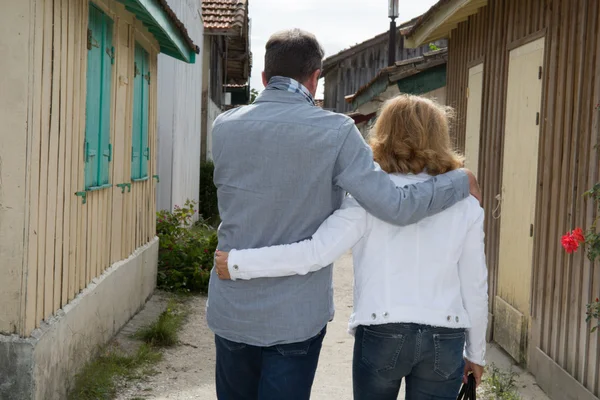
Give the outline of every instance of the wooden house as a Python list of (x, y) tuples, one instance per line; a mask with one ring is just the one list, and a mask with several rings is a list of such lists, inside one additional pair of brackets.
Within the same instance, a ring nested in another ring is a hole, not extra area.
[(212, 159), (212, 125), (217, 116), (226, 109), (248, 103), (250, 99), (250, 87), (249, 83), (252, 60), (252, 55), (250, 51), (250, 23), (247, 0), (203, 0), (202, 5), (202, 11), (204, 23), (203, 71), (202, 96), (202, 132), (201, 136), (202, 160)]
[(402, 61), (397, 61), (394, 66), (387, 67), (381, 70), (374, 78), (355, 93), (346, 97), (346, 102), (352, 105), (353, 112), (347, 114), (353, 118), (359, 131), (366, 137), (376, 118), (378, 112), (384, 102), (402, 93), (417, 95), (433, 99), (442, 104), (446, 104), (446, 79), (447, 49), (443, 48), (426, 53), (422, 56)]
[[(346, 102), (346, 97), (355, 93), (362, 87), (371, 81), (384, 68), (388, 66), (389, 32), (385, 32), (325, 59), (323, 63), (323, 70), (321, 75), (324, 79), (324, 108), (335, 112), (346, 113), (353, 111), (352, 105)], [(429, 42), (415, 49), (406, 47), (404, 43), (404, 35), (417, 19), (401, 24), (398, 29), (396, 41), (397, 45), (396, 52), (396, 60), (401, 61), (421, 56), (425, 53), (431, 51)], [(446, 39), (441, 39), (431, 43), (440, 48), (446, 47)]]
[(441, 0), (417, 21), (407, 34), (406, 46), (417, 47), (441, 38), (448, 38), (447, 101), (457, 109), (456, 144), (465, 151), (469, 168), (476, 171), (483, 190), (486, 213), (486, 243), (490, 282), (490, 313), (493, 317), (491, 335), (513, 358), (526, 364), (536, 377), (539, 385), (554, 399), (596, 400), (600, 394), (600, 337), (585, 320), (585, 305), (600, 295), (600, 268), (587, 260), (583, 251), (569, 256), (560, 245), (561, 235), (577, 226), (589, 227), (598, 211), (593, 202), (583, 194), (599, 180), (600, 161), (597, 149), (600, 127), (600, 63), (600, 1), (590, 0)]
[(140, 309), (155, 287), (158, 245), (155, 235), (157, 128), (157, 56), (161, 53), (188, 63), (193, 63), (199, 50), (166, 0), (30, 0), (4, 2), (0, 20), (0, 47), (4, 52), (0, 78), (0, 260), (0, 399), (63, 399), (73, 376), (98, 346), (106, 342)]

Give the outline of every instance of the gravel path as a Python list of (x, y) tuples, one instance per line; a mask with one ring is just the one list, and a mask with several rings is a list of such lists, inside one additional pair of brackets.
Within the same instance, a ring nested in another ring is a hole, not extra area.
[[(143, 382), (134, 383), (117, 397), (118, 400), (176, 400), (216, 400), (214, 381), (215, 352), (213, 335), (206, 325), (205, 314), (206, 297), (197, 297), (188, 303), (189, 317), (180, 335), (181, 345), (165, 350), (163, 360), (155, 367), (157, 374), (150, 376)], [(353, 339), (347, 332), (347, 322), (352, 309), (352, 291), (353, 279), (351, 254), (346, 254), (335, 263), (334, 272), (336, 318), (329, 324), (313, 389), (312, 400), (352, 400), (351, 370)], [(518, 385), (523, 400), (544, 400), (548, 399), (537, 386), (531, 375), (516, 367), (516, 371), (519, 372)], [(155, 314), (153, 320), (160, 314), (166, 303), (165, 298), (159, 295), (153, 298), (142, 312), (125, 328), (123, 332), (136, 332), (139, 324), (153, 317), (144, 314), (148, 311)], [(493, 362), (506, 369), (510, 368), (512, 361), (506, 354), (495, 345), (490, 345), (488, 352), (488, 363)], [(402, 392), (399, 399), (405, 399)]]
[[(180, 334), (181, 345), (164, 351), (163, 360), (156, 366), (157, 374), (148, 377), (146, 381), (133, 384), (118, 396), (117, 400), (147, 399), (158, 400), (189, 400), (194, 399), (209, 400), (216, 399), (214, 383), (214, 373), (215, 353), (213, 335), (206, 326), (205, 315), (206, 297), (197, 297), (188, 303), (189, 311), (188, 321)], [(335, 293), (336, 315), (335, 320), (329, 325), (314, 386), (312, 400), (351, 400), (351, 367), (353, 338), (346, 333), (347, 322), (352, 308), (352, 260), (349, 253), (335, 263)], [(128, 332), (136, 329), (128, 327)]]

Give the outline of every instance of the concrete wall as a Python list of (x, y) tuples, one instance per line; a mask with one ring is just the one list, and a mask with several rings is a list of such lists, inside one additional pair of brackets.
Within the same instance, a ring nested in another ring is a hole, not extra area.
[(0, 258), (0, 333), (17, 333), (21, 319), (23, 294), (22, 290), (26, 199), (25, 189), (26, 185), (28, 120), (29, 86), (29, 51), (31, 6), (29, 1), (12, 1), (4, 3), (0, 15), (0, 52), (2, 56), (0, 82)]
[(74, 375), (102, 345), (112, 338), (125, 323), (140, 310), (155, 288), (158, 248), (158, 238), (139, 249), (128, 259), (115, 264), (92, 282), (88, 287), (63, 309), (33, 332), (31, 338), (23, 339), (16, 336), (0, 336), (0, 400), (61, 400), (66, 398), (66, 393)]
[[(182, 205), (188, 199), (198, 201), (199, 195), (199, 171), (201, 152), (201, 124), (203, 57), (199, 55), (194, 64), (187, 64), (164, 55), (158, 55), (158, 168), (161, 181), (157, 191), (157, 208), (171, 210), (176, 205)], [(200, 17), (201, 5), (200, 0), (170, 0), (169, 4), (187, 28), (194, 42), (200, 46), (204, 45), (202, 21)]]

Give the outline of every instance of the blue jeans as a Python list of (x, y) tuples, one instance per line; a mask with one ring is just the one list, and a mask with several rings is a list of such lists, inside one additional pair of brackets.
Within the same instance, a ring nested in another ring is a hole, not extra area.
[(217, 399), (225, 400), (309, 400), (311, 390), (326, 329), (324, 328), (318, 335), (304, 342), (266, 347), (258, 347), (245, 344), (232, 342), (221, 337), (215, 335), (216, 349), (216, 379)]
[(463, 353), (465, 342), (465, 329), (439, 328), (415, 324), (386, 324), (373, 326), (361, 326), (356, 330), (353, 364), (353, 378), (354, 400), (396, 400), (404, 378), (406, 386), (406, 400), (456, 400), (461, 384), (464, 366)]

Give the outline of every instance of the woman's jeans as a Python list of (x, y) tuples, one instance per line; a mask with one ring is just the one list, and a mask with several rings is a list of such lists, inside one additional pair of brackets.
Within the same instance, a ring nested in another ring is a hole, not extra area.
[(353, 369), (354, 400), (397, 400), (403, 377), (406, 384), (406, 400), (428, 400), (441, 399), (456, 400), (461, 385), (464, 367), (463, 352), (465, 341), (465, 329), (438, 328), (426, 325), (410, 324), (402, 323), (358, 327), (355, 338)]

